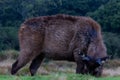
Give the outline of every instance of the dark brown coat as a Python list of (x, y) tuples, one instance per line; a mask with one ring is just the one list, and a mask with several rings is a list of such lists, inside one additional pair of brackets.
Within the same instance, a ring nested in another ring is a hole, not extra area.
[(86, 66), (83, 65), (85, 64), (84, 61), (82, 59), (81, 54), (83, 54), (87, 55), (92, 58), (93, 58), (93, 61), (97, 59), (103, 58), (107, 56), (106, 51), (105, 45), (103, 44), (103, 40), (101, 34), (101, 30), (99, 24), (92, 19), (88, 17), (73, 16), (65, 15), (55, 15), (51, 16), (44, 16), (26, 20), (21, 26), (19, 32), (20, 53), (16, 62), (13, 64), (11, 73), (14, 74), (21, 68), (25, 65), (31, 60), (32, 60), (32, 62), (30, 68), (31, 75), (34, 75), (36, 72), (42, 61), (45, 57), (48, 58), (56, 60), (63, 60), (74, 61), (77, 63), (77, 67), (76, 72), (79, 73), (90, 73), (94, 75), (89, 69), (89, 67), (90, 65), (87, 66), (87, 70), (86, 71)]

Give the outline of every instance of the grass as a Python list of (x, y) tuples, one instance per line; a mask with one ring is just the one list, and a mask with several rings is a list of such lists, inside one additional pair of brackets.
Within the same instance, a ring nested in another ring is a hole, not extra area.
[(85, 75), (75, 74), (62, 74), (57, 73), (57, 74), (43, 75), (38, 75), (33, 77), (29, 76), (19, 76), (5, 75), (0, 75), (0, 80), (120, 80), (120, 76), (114, 77), (106, 77), (96, 78), (89, 75)]
[(3, 50), (5, 51), (0, 51), (0, 61), (6, 60), (9, 59), (16, 59), (19, 53), (18, 51), (14, 50)]
[[(96, 78), (92, 76), (88, 75), (81, 75), (75, 74), (76, 64), (72, 62), (62, 61), (44, 61), (41, 66), (38, 70), (36, 76), (32, 77), (30, 76), (29, 69), (29, 63), (16, 74), (16, 76), (14, 76), (10, 75), (11, 68), (12, 64), (15, 60), (19, 53), (18, 51), (12, 50), (7, 50), (5, 51), (1, 51), (0, 54), (0, 80), (120, 80), (120, 76), (119, 76), (120, 74), (118, 74), (120, 72), (120, 63), (118, 59), (109, 61), (105, 66), (104, 75), (103, 76), (105, 77)], [(114, 74), (113, 75), (107, 74), (110, 73), (114, 73)], [(117, 73), (115, 73), (113, 72), (119, 72)]]

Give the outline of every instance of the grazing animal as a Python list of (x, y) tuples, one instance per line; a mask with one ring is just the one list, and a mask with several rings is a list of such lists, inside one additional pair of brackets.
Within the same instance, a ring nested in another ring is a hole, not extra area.
[(30, 61), (32, 60), (32, 62), (29, 68), (32, 76), (34, 75), (41, 64), (41, 63), (45, 57), (50, 59), (59, 60), (64, 60), (73, 61), (77, 63), (76, 73), (87, 74), (95, 75), (96, 76), (100, 76), (102, 72), (103, 61), (105, 61), (108, 57), (107, 58), (106, 48), (103, 42), (100, 25), (95, 21), (92, 19), (88, 17), (74, 16), (66, 15), (62, 14), (58, 14), (58, 15), (47, 16), (43, 16), (30, 19), (26, 20), (21, 26), (19, 32), (19, 39), (20, 49), (20, 53), (16, 61), (12, 66), (11, 74), (15, 74), (18, 70), (24, 66)]

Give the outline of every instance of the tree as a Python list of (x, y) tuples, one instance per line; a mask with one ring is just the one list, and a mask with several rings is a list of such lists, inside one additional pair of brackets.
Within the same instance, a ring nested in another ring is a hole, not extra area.
[(103, 5), (97, 10), (93, 13), (88, 13), (88, 16), (90, 16), (94, 18), (96, 20), (101, 24), (104, 31), (108, 31), (116, 33), (119, 33), (120, 27), (120, 0), (110, 0), (107, 4)]
[(5, 28), (0, 28), (0, 51), (3, 50), (10, 49), (14, 49), (18, 50), (19, 49), (18, 44), (18, 38), (17, 37), (18, 33), (18, 29), (16, 28), (7, 27)]
[(107, 47), (107, 53), (114, 56), (114, 57), (118, 57), (116, 58), (120, 57), (120, 53), (119, 55), (120, 51), (120, 45), (119, 44), (120, 40), (120, 36), (116, 34), (107, 32), (105, 32), (104, 35), (104, 40)]
[(99, 6), (104, 4), (108, 2), (110, 0), (74, 0), (76, 1), (72, 0), (1, 0), (0, 3), (1, 7), (0, 8), (0, 26), (3, 27), (3, 26), (6, 27), (10, 26), (13, 27), (19, 27), (19, 26), (25, 19), (38, 16), (49, 15), (58, 14), (58, 13), (74, 15), (82, 15), (82, 16), (86, 15), (87, 12), (91, 12), (96, 10)]

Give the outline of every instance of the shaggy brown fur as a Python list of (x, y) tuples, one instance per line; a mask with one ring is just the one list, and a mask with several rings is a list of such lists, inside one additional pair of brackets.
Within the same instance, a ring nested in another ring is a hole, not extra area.
[[(103, 40), (101, 34), (101, 30), (99, 24), (92, 19), (88, 17), (73, 16), (65, 15), (55, 15), (51, 16), (44, 16), (26, 20), (21, 26), (19, 32), (20, 53), (20, 54), (16, 62), (13, 64), (11, 73), (14, 74), (21, 68), (25, 65), (31, 60), (32, 60), (32, 62), (30, 68), (31, 75), (34, 75), (36, 72), (42, 61), (45, 57), (48, 58), (58, 60), (63, 60), (74, 61), (77, 63), (77, 67), (76, 72), (79, 73), (90, 73), (94, 75), (97, 75), (92, 73), (91, 73), (89, 69), (90, 64), (86, 67), (84, 66), (84, 62), (81, 57), (80, 54), (85, 54), (93, 58), (94, 59), (102, 58), (107, 56), (106, 51), (105, 45), (103, 44)], [(87, 67), (87, 71), (86, 69)]]

